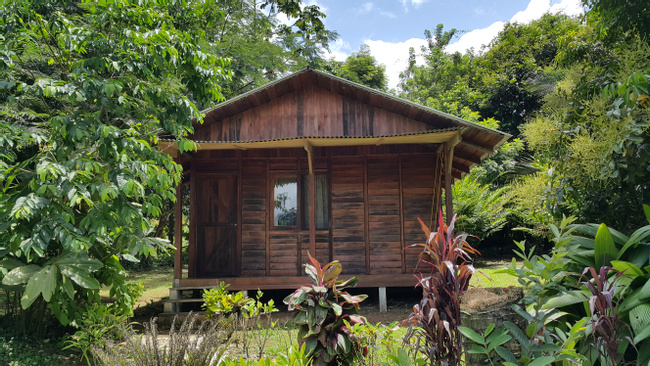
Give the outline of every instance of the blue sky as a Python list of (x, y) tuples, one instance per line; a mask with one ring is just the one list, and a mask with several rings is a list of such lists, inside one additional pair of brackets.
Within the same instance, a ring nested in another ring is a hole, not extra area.
[(561, 11), (570, 15), (578, 15), (582, 13), (582, 7), (579, 0), (467, 0), (461, 1), (445, 0), (306, 0), (305, 4), (318, 4), (326, 15), (325, 24), (327, 29), (339, 32), (339, 38), (331, 47), (331, 57), (341, 61), (365, 43), (369, 45), (373, 56), (386, 66), (389, 79), (389, 87), (396, 87), (399, 72), (406, 67), (409, 47), (413, 47), (418, 51), (425, 42), (424, 29), (434, 30), (438, 23), (443, 23), (446, 29), (455, 28), (466, 32), (461, 36), (454, 39), (447, 49), (448, 52), (463, 51), (471, 47), (478, 50), (498, 33), (508, 21), (527, 23), (542, 16), (544, 13)]

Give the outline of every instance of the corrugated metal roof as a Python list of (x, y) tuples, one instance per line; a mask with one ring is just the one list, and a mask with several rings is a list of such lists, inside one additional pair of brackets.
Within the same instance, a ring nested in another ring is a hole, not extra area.
[[(229, 144), (246, 143), (259, 143), (264, 142), (287, 141), (295, 140), (316, 139), (368, 139), (385, 138), (407, 136), (425, 135), (457, 131), (462, 131), (464, 128), (456, 127), (452, 127), (450, 128), (420, 131), (399, 134), (381, 135), (350, 136), (299, 136), (275, 139), (253, 140), (222, 141), (196, 140), (191, 140), (197, 143)], [(168, 142), (175, 142), (175, 139), (167, 138), (159, 138), (159, 141)]]

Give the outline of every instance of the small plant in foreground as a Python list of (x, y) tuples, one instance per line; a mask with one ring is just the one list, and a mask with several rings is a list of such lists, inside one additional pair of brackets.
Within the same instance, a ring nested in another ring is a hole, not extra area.
[(342, 266), (338, 261), (334, 261), (321, 268), (320, 263), (308, 253), (311, 264), (304, 264), (305, 271), (314, 284), (302, 286), (284, 299), (289, 311), (298, 310), (293, 322), (299, 327), (298, 340), (305, 349), (306, 355), (311, 358), (314, 365), (348, 365), (353, 362), (355, 354), (355, 345), (351, 339), (349, 327), (359, 323), (365, 323), (365, 318), (356, 315), (360, 302), (366, 299), (367, 295), (352, 296), (342, 289), (354, 286), (358, 281), (357, 277), (344, 281), (338, 281), (338, 276), (342, 270)]
[(474, 268), (471, 264), (471, 255), (479, 253), (466, 242), (467, 234), (454, 236), (454, 224), (456, 217), (453, 217), (449, 226), (444, 223), (441, 210), (437, 222), (441, 223), (437, 231), (433, 232), (419, 219), (423, 230), (427, 238), (425, 243), (414, 244), (409, 247), (421, 247), (422, 251), (419, 256), (418, 268), (426, 267), (427, 274), (419, 273), (417, 286), (422, 288), (423, 293), (421, 302), (413, 307), (413, 312), (405, 322), (412, 324), (405, 338), (422, 337), (426, 343), (426, 347), (420, 350), (432, 365), (460, 365), (463, 351), (462, 344), (462, 336), (458, 329), (461, 324), (461, 314), (460, 310), (461, 296), (468, 288), (470, 279), (475, 272)]
[(466, 337), (475, 342), (467, 353), (474, 354), (484, 354), (489, 361), (491, 365), (495, 365), (493, 357), (493, 351), (500, 355), (505, 355), (507, 350), (501, 346), (513, 338), (508, 335), (508, 331), (504, 328), (496, 329), (494, 323), (488, 326), (482, 335), (466, 327), (459, 327), (459, 331)]
[(125, 334), (121, 331), (124, 324), (126, 324), (127, 318), (127, 314), (115, 314), (115, 309), (108, 305), (95, 303), (87, 308), (84, 312), (82, 318), (82, 324), (78, 324), (78, 330), (66, 341), (66, 345), (63, 349), (75, 348), (81, 351), (83, 357), (90, 366), (91, 364), (91, 347), (101, 347), (108, 342), (122, 340)]
[(207, 319), (208, 318), (219, 315), (241, 314), (242, 310), (247, 306), (255, 303), (254, 299), (246, 297), (241, 291), (234, 293), (227, 291), (229, 285), (221, 281), (218, 286), (214, 288), (204, 290), (203, 297), (204, 303), (202, 306), (205, 310)]
[(197, 319), (196, 315), (190, 314), (177, 329), (177, 320), (175, 316), (166, 342), (159, 336), (155, 318), (144, 324), (145, 328), (144, 334), (140, 335), (127, 325), (122, 325), (121, 331), (125, 334), (124, 340), (121, 344), (109, 343), (102, 347), (92, 347), (92, 351), (99, 365), (105, 366), (124, 365), (153, 366), (207, 366), (219, 364), (230, 344), (228, 332), (221, 330), (217, 321), (207, 320), (198, 325), (198, 330), (196, 325)]

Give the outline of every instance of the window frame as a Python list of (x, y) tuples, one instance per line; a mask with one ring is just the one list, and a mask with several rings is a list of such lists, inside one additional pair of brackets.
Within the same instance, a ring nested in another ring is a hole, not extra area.
[[(270, 198), (269, 203), (270, 213), (269, 218), (270, 230), (274, 231), (309, 232), (309, 225), (303, 225), (303, 215), (309, 215), (309, 207), (303, 207), (303, 194), (308, 194), (309, 189), (308, 184), (302, 184), (303, 176), (309, 177), (309, 172), (302, 171), (298, 171), (294, 173), (280, 172), (269, 174), (269, 196)], [(280, 178), (292, 178), (296, 179), (297, 185), (297, 212), (296, 225), (292, 226), (279, 226), (275, 224), (275, 181)], [(330, 177), (328, 171), (314, 171), (313, 175), (324, 175), (326, 178), (326, 183), (327, 201), (325, 205), (327, 213), (327, 221), (325, 228), (315, 228), (316, 232), (326, 232), (330, 230), (331, 226), (331, 198), (332, 200)]]

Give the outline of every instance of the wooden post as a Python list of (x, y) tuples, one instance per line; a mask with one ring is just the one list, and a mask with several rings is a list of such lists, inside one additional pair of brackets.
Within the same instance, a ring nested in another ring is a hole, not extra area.
[[(307, 152), (308, 156), (309, 176), (309, 209), (309, 232), (310, 240), (309, 238), (310, 247), (309, 251), (313, 257), (318, 259), (316, 252), (316, 229), (315, 206), (316, 197), (315, 190), (315, 178), (313, 170), (312, 153), (312, 148), (308, 141), (305, 141), (305, 145), (304, 147)], [(320, 258), (321, 261), (325, 259)]]
[[(196, 278), (197, 242), (197, 224), (196, 226), (197, 208), (198, 203), (197, 200), (198, 181), (196, 172), (190, 174), (190, 202), (189, 225), (189, 229), (188, 264), (188, 278)], [(196, 166), (193, 158), (190, 163), (191, 164), (190, 171)]]
[(174, 280), (181, 279), (182, 277), (182, 198), (183, 184), (181, 181), (176, 188), (176, 200), (174, 208), (174, 242), (175, 246), (174, 261)]
[(445, 193), (445, 197), (446, 219), (448, 224), (450, 223), (454, 213), (453, 206), (452, 188), (453, 180), (452, 169), (453, 161), (454, 147), (461, 141), (461, 135), (459, 131), (450, 141), (443, 143), (443, 150), (445, 162), (444, 165)]

